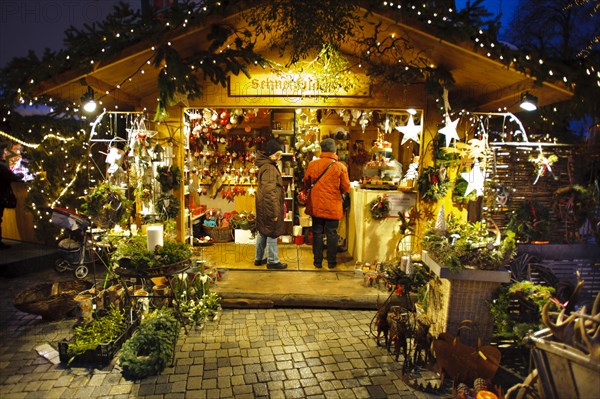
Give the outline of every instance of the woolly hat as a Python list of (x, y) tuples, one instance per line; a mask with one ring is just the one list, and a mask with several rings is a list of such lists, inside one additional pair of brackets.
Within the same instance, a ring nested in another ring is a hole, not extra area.
[(327, 138), (320, 143), (322, 153), (323, 152), (331, 152), (335, 153), (337, 151), (337, 147), (335, 142), (336, 141), (330, 138)]
[(276, 140), (274, 139), (270, 139), (266, 144), (264, 148), (264, 151), (265, 155), (270, 156), (274, 154), (279, 151), (283, 151), (282, 150), (281, 144)]

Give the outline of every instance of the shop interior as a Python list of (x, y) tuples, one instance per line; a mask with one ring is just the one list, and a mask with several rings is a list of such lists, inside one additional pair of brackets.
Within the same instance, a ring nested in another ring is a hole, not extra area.
[[(280, 252), (287, 260), (288, 265), (299, 270), (312, 268), (310, 217), (304, 213), (304, 206), (297, 201), (297, 194), (302, 185), (303, 174), (309, 162), (320, 154), (319, 142), (327, 138), (336, 139), (338, 160), (347, 164), (350, 179), (353, 184), (350, 209), (340, 222), (338, 246), (339, 269), (353, 269), (357, 262), (374, 262), (386, 260), (386, 256), (396, 250), (402, 235), (397, 229), (397, 212), (414, 206), (416, 198), (416, 184), (424, 111), (411, 109), (390, 110), (328, 109), (321, 108), (231, 109), (204, 109), (186, 109), (184, 119), (185, 152), (184, 171), (186, 234), (191, 242), (201, 247), (202, 255), (208, 262), (235, 269), (253, 269), (254, 237), (251, 231), (255, 209), (256, 171), (254, 164), (254, 153), (261, 143), (275, 137), (285, 150), (279, 166), (285, 184), (286, 234), (280, 237)], [(364, 205), (381, 194), (392, 195), (399, 208), (391, 219), (374, 222), (364, 213)], [(378, 236), (366, 235), (365, 230), (380, 229)], [(371, 236), (372, 243), (364, 243)]]

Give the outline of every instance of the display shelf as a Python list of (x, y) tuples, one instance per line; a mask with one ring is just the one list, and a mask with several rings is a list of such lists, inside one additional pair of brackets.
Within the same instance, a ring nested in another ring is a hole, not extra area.
[(295, 131), (291, 130), (274, 129), (273, 128), (272, 133), (275, 137), (282, 136), (293, 136)]

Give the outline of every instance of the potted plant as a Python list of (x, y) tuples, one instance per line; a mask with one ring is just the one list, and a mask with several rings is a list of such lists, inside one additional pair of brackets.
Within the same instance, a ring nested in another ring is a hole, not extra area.
[(88, 364), (103, 367), (107, 365), (125, 340), (133, 325), (125, 317), (124, 311), (115, 307), (111, 307), (105, 315), (94, 319), (89, 323), (79, 326), (74, 329), (73, 337), (69, 340), (64, 340), (58, 343), (60, 361), (67, 364)]
[(471, 320), (475, 322), (476, 328), (461, 333), (461, 340), (470, 345), (476, 345), (479, 338), (484, 343), (490, 342), (494, 325), (489, 310), (485, 305), (499, 285), (510, 281), (510, 271), (505, 268), (516, 254), (516, 244), (513, 233), (508, 231), (503, 240), (497, 228), (491, 233), (484, 221), (474, 223), (462, 222), (451, 214), (446, 221), (441, 211), (435, 226), (426, 231), (422, 240), (422, 261), (438, 277), (430, 281), (427, 315), (433, 320), (431, 333), (436, 334), (448, 332), (456, 336), (463, 320)]
[(172, 240), (165, 240), (163, 246), (158, 246), (152, 251), (147, 249), (147, 241), (145, 236), (140, 235), (131, 237), (118, 243), (111, 257), (111, 262), (117, 273), (122, 272), (124, 268), (129, 273), (163, 275), (180, 270), (189, 262), (192, 252), (190, 245), (186, 243), (177, 242)]

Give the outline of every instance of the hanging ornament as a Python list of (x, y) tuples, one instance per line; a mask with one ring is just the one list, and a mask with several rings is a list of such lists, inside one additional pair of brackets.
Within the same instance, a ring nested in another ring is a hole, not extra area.
[(552, 154), (547, 157), (544, 155), (540, 145), (539, 149), (539, 153), (535, 156), (531, 155), (528, 160), (533, 163), (535, 168), (536, 176), (535, 180), (533, 184), (536, 184), (541, 176), (545, 176), (547, 172), (550, 173), (556, 181), (557, 177), (553, 173), (552, 169), (552, 165), (557, 161), (558, 161), (558, 157), (554, 154)]
[(447, 114), (445, 120), (445, 125), (442, 129), (438, 130), (438, 133), (445, 135), (446, 143), (445, 147), (449, 147), (452, 139), (459, 141), (459, 138), (457, 132), (457, 126), (460, 118), (455, 119), (453, 122)]
[(470, 172), (464, 172), (460, 175), (466, 180), (468, 184), (465, 190), (464, 196), (467, 197), (470, 192), (475, 190), (478, 197), (483, 195), (483, 186), (485, 177), (480, 168), (478, 160), (477, 162), (476, 160)]
[(420, 134), (422, 130), (422, 125), (415, 125), (414, 122), (413, 117), (409, 114), (408, 122), (406, 126), (396, 126), (395, 129), (404, 134), (401, 143), (402, 146), (409, 140), (413, 140), (415, 143), (420, 144)]

